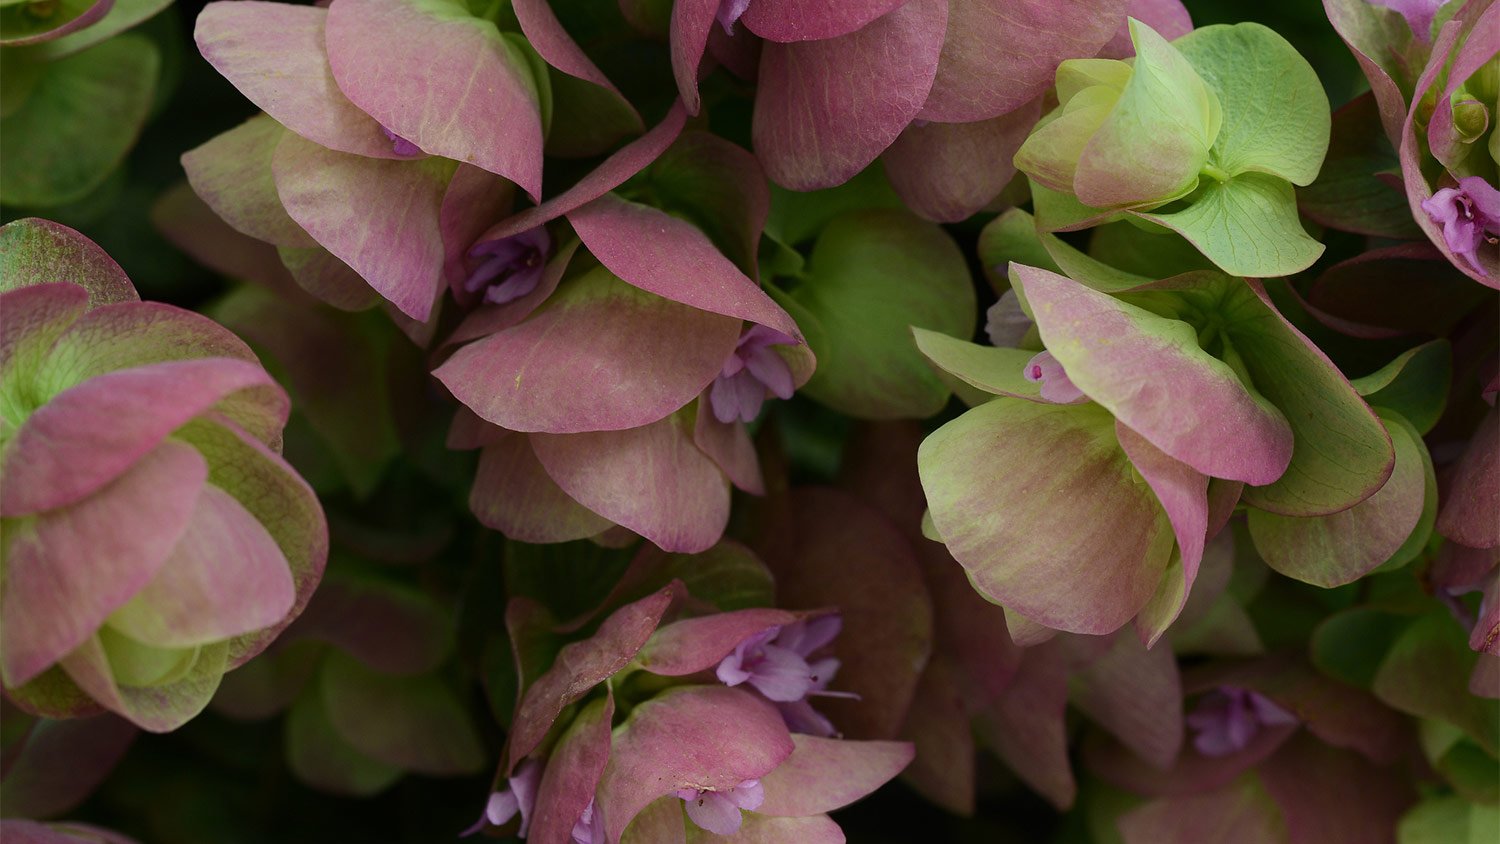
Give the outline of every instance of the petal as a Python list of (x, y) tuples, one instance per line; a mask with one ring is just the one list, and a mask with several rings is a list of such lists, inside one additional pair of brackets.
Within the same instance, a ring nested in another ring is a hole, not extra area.
[(548, 65), (567, 75), (589, 83), (612, 95), (611, 99), (633, 119), (633, 132), (639, 132), (642, 128), (641, 119), (634, 108), (583, 51), (563, 27), (548, 3), (543, 0), (520, 0), (512, 5), (525, 38)]
[(701, 102), (698, 87), (699, 68), (722, 0), (683, 0), (672, 4), (669, 38), (673, 71), (681, 100), (687, 113), (695, 116), (699, 113)]
[(688, 553), (702, 552), (717, 543), (728, 521), (729, 485), (716, 464), (695, 445), (679, 414), (638, 428), (575, 434), (535, 434), (531, 439), (536, 455), (552, 479), (572, 498), (607, 519), (637, 532), (666, 551)]
[(708, 396), (701, 396), (697, 408), (693, 438), (696, 445), (712, 459), (737, 488), (755, 495), (766, 494), (758, 456), (745, 426), (737, 421), (726, 423), (716, 419)]
[(1068, 695), (1066, 666), (1059, 656), (1062, 639), (1026, 650), (1019, 669), (1006, 693), (978, 715), (974, 725), (978, 738), (995, 753), (1029, 786), (1058, 808), (1066, 808), (1072, 804), (1077, 792), (1069, 761), (1064, 716)]
[(93, 242), (72, 228), (45, 219), (25, 218), (0, 226), (0, 277), (4, 277), (6, 290), (54, 282), (70, 282), (83, 286), (88, 292), (89, 307), (96, 307), (117, 302), (137, 301), (139, 297), (129, 279), (114, 260)]
[(242, 93), (277, 122), (310, 141), (333, 150), (377, 158), (399, 158), (378, 122), (351, 102), (334, 82), (324, 41), (327, 9), (258, 0), (209, 3), (198, 17), (194, 37), (201, 54)]
[(771, 628), (792, 623), (798, 616), (787, 611), (767, 608), (754, 608), (676, 621), (659, 629), (639, 654), (638, 659), (644, 670), (663, 676), (682, 676), (699, 672), (714, 666), (735, 650), (736, 646), (748, 638)]
[(791, 755), (794, 745), (775, 707), (751, 693), (720, 686), (691, 686), (673, 688), (639, 705), (616, 731), (610, 758), (599, 787), (598, 799), (611, 840), (617, 840), (630, 821), (657, 797), (685, 788), (719, 791), (730, 789), (749, 779), (762, 778)]
[(276, 147), (287, 130), (268, 115), (259, 114), (240, 125), (183, 154), (182, 164), (193, 190), (228, 224), (241, 233), (272, 244), (289, 247), (313, 247), (318, 243), (287, 214), (276, 191), (272, 162)]
[(785, 761), (762, 779), (766, 801), (755, 810), (763, 815), (800, 817), (827, 813), (844, 807), (870, 794), (897, 775), (914, 757), (914, 748), (909, 742), (839, 740), (803, 735), (793, 735), (795, 749)]
[(1048, 271), (1017, 264), (1012, 268), (1022, 284), (1046, 346), (1066, 368), (1069, 378), (1085, 393), (1166, 454), (1208, 475), (1264, 485), (1281, 477), (1292, 457), (1293, 434), (1280, 410), (1249, 391), (1230, 367), (1202, 350), (1190, 325), (1154, 314)]
[(510, 179), (534, 197), (540, 197), (542, 168), (542, 129), (536, 89), (526, 58), (491, 22), (472, 16), (465, 5), (455, 0), (429, 0), (420, 4), (400, 0), (334, 0), (327, 15), (327, 57), (340, 90), (381, 125), (433, 155), (465, 162)]
[(794, 702), (805, 698), (812, 685), (812, 672), (806, 661), (794, 652), (774, 646), (767, 646), (763, 649), (761, 661), (752, 668), (748, 682), (768, 699), (775, 702)]
[[(971, 123), (933, 123), (909, 125), (881, 156), (893, 188), (916, 213), (935, 222), (960, 222), (990, 204), (1016, 173), (1013, 158), (1040, 115), (1040, 98), (999, 116)], [(974, 161), (997, 162), (982, 168), (974, 168)]]
[(902, 4), (905, 0), (752, 0), (745, 10), (740, 20), (753, 33), (769, 41), (789, 42), (830, 39), (853, 32), (864, 27)]
[(39, 515), (31, 522), (7, 526), (5, 588), (0, 615), (0, 652), (7, 687), (20, 686), (85, 642), (113, 611), (124, 604), (156, 575), (187, 526), (208, 471), (202, 458), (190, 448), (176, 442), (161, 443), (95, 494), (72, 506)]
[(767, 43), (763, 50), (753, 122), (754, 147), (772, 181), (792, 190), (809, 190), (841, 184), (863, 169), (891, 144), (922, 108), (937, 68), (949, 5), (941, 0), (911, 0), (865, 27), (836, 38), (787, 44)]
[(391, 161), (366, 158), (326, 149), (295, 135), (286, 135), (276, 149), (273, 165), (277, 191), (289, 215), (322, 245), (347, 264), (404, 314), (425, 322), (442, 285), (444, 250), (439, 220), (443, 196), (454, 166), (439, 159)]
[(701, 792), (690, 799), (685, 799), (685, 806), (688, 816), (699, 828), (719, 835), (730, 836), (739, 831), (741, 824), (741, 809), (723, 795), (715, 792)]
[(613, 523), (574, 500), (555, 483), (537, 458), (527, 435), (511, 433), (498, 442), (483, 448), (468, 505), (481, 523), (517, 541), (539, 543), (562, 542), (590, 537), (608, 529)]
[(446, 189), (440, 209), (440, 229), (445, 251), (444, 272), (453, 296), (462, 306), (471, 307), (477, 299), (476, 294), (465, 289), (464, 282), (468, 275), (465, 263), (470, 249), (478, 244), (478, 238), (491, 220), (499, 218), (510, 211), (514, 198), (514, 185), (506, 179), (469, 164), (460, 164)]

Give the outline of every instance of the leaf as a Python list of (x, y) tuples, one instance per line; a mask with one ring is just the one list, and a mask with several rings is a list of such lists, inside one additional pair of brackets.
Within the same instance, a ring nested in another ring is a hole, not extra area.
[(1232, 176), (1256, 172), (1280, 177), (1302, 187), (1311, 184), (1317, 176), (1329, 144), (1331, 122), (1328, 99), (1314, 70), (1293, 46), (1273, 30), (1256, 23), (1204, 26), (1173, 42), (1217, 96), (1223, 111), (1223, 122), (1213, 145), (1212, 163)]
[(1007, 396), (1041, 402), (1040, 385), (1024, 378), (1024, 368), (1037, 353), (1025, 350), (987, 346), (961, 340), (914, 326), (912, 331), (919, 350), (939, 369), (967, 384), (992, 395)]
[(1373, 406), (1397, 412), (1421, 434), (1431, 431), (1446, 407), (1452, 376), (1452, 347), (1446, 339), (1439, 339), (1408, 350), (1377, 371), (1366, 376), (1351, 380), (1351, 386)]
[(123, 160), (135, 142), (149, 113), (160, 67), (159, 52), (153, 43), (139, 35), (119, 37), (89, 50), (46, 65), (23, 104), (0, 124), (0, 146), (7, 150), (0, 160), (0, 201), (15, 205), (57, 205), (81, 198), (100, 185)]
[(1308, 268), (1324, 252), (1324, 246), (1309, 236), (1298, 221), (1295, 196), (1291, 185), (1280, 178), (1256, 172), (1249, 172), (1226, 181), (1209, 180), (1189, 200), (1185, 209), (1167, 212), (1131, 212), (1142, 219), (1162, 225), (1182, 235), (1229, 275), (1260, 278), (1287, 276)]
[(1427, 798), (1402, 817), (1396, 831), (1398, 844), (1488, 844), (1495, 830), (1500, 824), (1500, 807), (1469, 802), (1465, 798), (1453, 795), (1439, 796)]
[(0, 5), (0, 45), (11, 48), (55, 39), (89, 25), (103, 17), (112, 8), (113, 0), (61, 0), (52, 4), (25, 2), (11, 2)]
[(1500, 736), (1500, 703), (1470, 695), (1466, 683), (1477, 656), (1469, 648), (1465, 631), (1446, 611), (1436, 610), (1410, 624), (1397, 639), (1374, 678), (1373, 692), (1392, 707), (1415, 716), (1440, 720), (1460, 728), (1490, 754), (1495, 754)]
[(910, 335), (912, 325), (951, 335), (970, 336), (976, 319), (976, 303), (967, 267), (955, 244), (938, 226), (896, 211), (863, 211), (838, 217), (823, 231), (813, 251), (806, 280), (790, 291), (789, 298), (810, 312), (817, 322), (821, 333), (807, 337), (820, 365), (803, 391), (844, 413), (862, 418), (922, 418), (936, 413), (947, 400), (948, 390), (926, 364)]
[(405, 677), (379, 674), (350, 657), (336, 652), (329, 654), (323, 668), (320, 685), (329, 721), (339, 736), (352, 747), (374, 760), (431, 775), (474, 774), (484, 764), (485, 756), (475, 724), (461, 699), (440, 676), (433, 674)]
[(1376, 99), (1368, 92), (1334, 111), (1329, 151), (1317, 179), (1298, 194), (1299, 206), (1303, 214), (1322, 225), (1369, 236), (1406, 240), (1421, 237), (1421, 230), (1414, 221), (1403, 190), (1381, 179), (1378, 174), (1399, 170), (1400, 163), (1396, 151), (1382, 129)]

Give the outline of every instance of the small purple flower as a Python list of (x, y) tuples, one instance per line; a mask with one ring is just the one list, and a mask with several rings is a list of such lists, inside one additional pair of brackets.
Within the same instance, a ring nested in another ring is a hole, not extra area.
[(1259, 693), (1238, 687), (1223, 687), (1205, 694), (1197, 706), (1185, 719), (1188, 726), (1195, 731), (1194, 746), (1205, 757), (1222, 757), (1243, 750), (1264, 726), (1278, 726), (1295, 724), (1298, 720), (1294, 715)]
[(697, 826), (707, 831), (721, 835), (732, 835), (739, 831), (742, 821), (741, 810), (756, 810), (764, 801), (764, 790), (758, 780), (749, 779), (726, 791), (713, 791), (689, 789), (678, 790), (675, 794), (685, 802), (688, 815)]
[(737, 346), (711, 387), (710, 402), (715, 418), (724, 423), (740, 420), (748, 423), (757, 416), (768, 393), (783, 399), (790, 399), (796, 388), (788, 363), (770, 347), (777, 345), (792, 345), (797, 341), (784, 333), (762, 325), (755, 325), (742, 335)]
[(484, 301), (494, 304), (504, 304), (531, 293), (541, 280), (551, 245), (550, 237), (545, 227), (539, 226), (516, 235), (477, 243), (468, 252), (469, 258), (481, 260), (463, 284), (465, 290), (472, 293), (485, 288)]
[(1027, 381), (1041, 384), (1041, 397), (1048, 401), (1061, 404), (1074, 403), (1087, 396), (1075, 386), (1069, 378), (1061, 363), (1054, 358), (1050, 352), (1042, 351), (1033, 357), (1024, 367), (1023, 375)]
[(1422, 208), (1433, 222), (1442, 225), (1445, 242), (1451, 252), (1461, 256), (1477, 271), (1483, 274), (1485, 269), (1478, 263), (1477, 252), (1482, 244), (1500, 242), (1500, 191), (1480, 177), (1470, 176), (1460, 180), (1457, 188), (1443, 188), (1422, 203)]
[(742, 641), (719, 665), (716, 672), (719, 679), (730, 687), (747, 682), (777, 705), (791, 731), (827, 737), (837, 734), (831, 722), (813, 708), (808, 698), (816, 696), (858, 698), (852, 693), (826, 691), (840, 666), (838, 658), (826, 657), (809, 662), (809, 656), (830, 643), (841, 631), (842, 621), (839, 615), (827, 615), (815, 619), (767, 629)]
[(390, 129), (382, 125), (381, 130), (391, 142), (393, 151), (398, 155), (403, 156), (414, 156), (422, 154), (422, 150), (418, 146), (407, 139), (397, 134)]
[(598, 809), (595, 800), (590, 799), (579, 819), (575, 824), (571, 832), (571, 840), (573, 844), (606, 844), (607, 838), (602, 811)]
[(716, 13), (716, 18), (723, 28), (725, 34), (732, 37), (734, 33), (734, 25), (745, 12), (750, 4), (750, 0), (722, 0)]
[(543, 770), (542, 763), (534, 759), (524, 760), (509, 780), (505, 789), (491, 794), (481, 817), (473, 826), (463, 832), (464, 836), (472, 835), (487, 825), (499, 826), (508, 822), (519, 812), (521, 819), (518, 835), (522, 838), (526, 837)]
[(1017, 348), (1033, 325), (1033, 321), (1022, 310), (1018, 296), (1013, 289), (1005, 291), (995, 303), (986, 312), (986, 322), (985, 331), (992, 345), (998, 347)]

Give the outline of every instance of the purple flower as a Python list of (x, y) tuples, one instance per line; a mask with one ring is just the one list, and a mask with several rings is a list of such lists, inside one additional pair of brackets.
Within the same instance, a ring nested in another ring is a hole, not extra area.
[(687, 813), (696, 825), (705, 830), (720, 835), (734, 835), (741, 826), (741, 810), (754, 810), (764, 802), (764, 791), (758, 779), (748, 779), (725, 791), (710, 791), (690, 789), (681, 789), (676, 792), (677, 796), (685, 801)]
[(716, 674), (725, 685), (734, 686), (747, 682), (776, 704), (791, 731), (826, 737), (837, 735), (832, 723), (812, 707), (808, 698), (813, 696), (858, 698), (852, 693), (826, 691), (840, 666), (839, 659), (827, 657), (809, 662), (808, 657), (831, 642), (841, 630), (842, 622), (839, 615), (827, 615), (818, 618), (770, 628), (744, 640), (719, 664)]
[(397, 134), (390, 129), (382, 125), (381, 129), (384, 135), (391, 141), (393, 151), (399, 156), (414, 156), (422, 154), (422, 150), (415, 144), (409, 140)]
[(1278, 726), (1298, 723), (1295, 716), (1259, 693), (1238, 687), (1222, 687), (1206, 694), (1195, 709), (1185, 719), (1187, 725), (1196, 732), (1193, 744), (1202, 755), (1210, 757), (1222, 757), (1243, 750), (1264, 726)]
[(468, 252), (469, 258), (482, 259), (464, 282), (464, 290), (473, 293), (485, 288), (484, 301), (494, 304), (504, 304), (531, 293), (541, 280), (551, 245), (550, 237), (544, 227), (539, 226), (516, 235), (477, 243)]
[(579, 819), (575, 824), (571, 833), (572, 844), (606, 844), (607, 838), (602, 812), (598, 808), (595, 800), (591, 798)]
[(1444, 239), (1450, 251), (1461, 256), (1477, 271), (1483, 274), (1484, 270), (1478, 262), (1477, 251), (1482, 244), (1500, 242), (1500, 191), (1480, 177), (1471, 176), (1461, 179), (1457, 188), (1443, 188), (1422, 203), (1422, 207), (1432, 221), (1443, 226)]
[(1087, 397), (1069, 379), (1061, 363), (1055, 359), (1050, 352), (1042, 351), (1033, 357), (1025, 366), (1023, 373), (1026, 380), (1041, 385), (1041, 397), (1048, 401), (1061, 404), (1073, 403)]
[(742, 335), (737, 346), (711, 387), (710, 400), (714, 415), (720, 422), (729, 423), (738, 420), (749, 422), (757, 416), (768, 393), (783, 399), (790, 399), (795, 389), (793, 375), (786, 361), (770, 347), (777, 345), (795, 345), (797, 341), (780, 331), (761, 325), (755, 325)]
[(986, 334), (992, 345), (998, 347), (1017, 348), (1034, 323), (1021, 308), (1018, 296), (1014, 290), (1007, 290), (1000, 297), (986, 312)]
[(543, 770), (542, 763), (534, 759), (527, 759), (520, 764), (515, 773), (508, 781), (505, 789), (491, 794), (481, 817), (473, 826), (463, 832), (464, 836), (472, 835), (487, 825), (499, 826), (508, 822), (519, 812), (521, 819), (518, 835), (524, 839), (529, 829), (530, 817), (535, 804), (537, 791)]
[(726, 35), (733, 37), (735, 24), (745, 12), (750, 4), (750, 0), (721, 0), (715, 16), (717, 20), (721, 25)]

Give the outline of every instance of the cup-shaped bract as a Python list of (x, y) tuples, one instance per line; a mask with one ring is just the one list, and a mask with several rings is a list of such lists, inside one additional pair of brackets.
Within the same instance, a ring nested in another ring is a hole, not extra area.
[(0, 669), (8, 695), (24, 708), (55, 718), (109, 709), (150, 731), (170, 731), (202, 711), (224, 673), (259, 653), (302, 610), (321, 576), (327, 552), (327, 526), (315, 495), (278, 453), (289, 406), (285, 394), (238, 338), (205, 318), (172, 307), (139, 302), (127, 277), (99, 248), (71, 229), (29, 218), (0, 228), (4, 267), (3, 426), (5, 487), (0, 497), (6, 576), (0, 602)]

